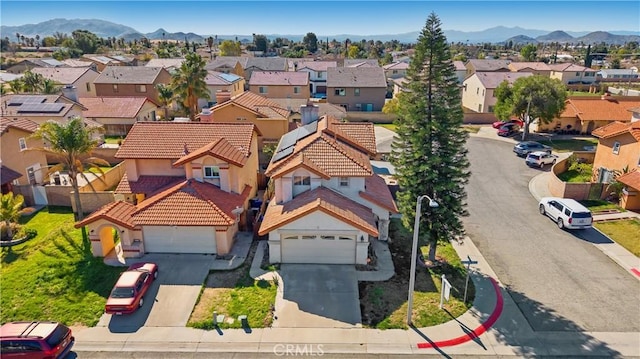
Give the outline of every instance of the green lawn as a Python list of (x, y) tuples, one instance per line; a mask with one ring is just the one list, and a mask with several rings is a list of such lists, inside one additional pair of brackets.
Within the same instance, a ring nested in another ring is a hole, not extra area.
[(584, 151), (584, 148), (588, 146), (597, 146), (599, 140), (595, 139), (587, 139), (565, 140), (542, 140), (538, 142), (552, 147), (554, 151), (559, 152), (563, 152)]
[(463, 125), (462, 127), (469, 133), (478, 133), (481, 127), (484, 127), (481, 125)]
[(625, 248), (635, 255), (640, 257), (640, 220), (636, 219), (628, 219), (626, 220), (622, 220), (603, 222), (595, 222), (594, 226), (599, 230), (606, 234), (611, 239)]
[[(102, 171), (102, 173), (105, 173), (112, 169), (114, 167), (105, 167), (101, 166), (99, 167)], [(89, 168), (87, 172), (90, 172), (98, 174), (101, 173), (95, 168)]]
[(396, 130), (396, 125), (392, 124), (376, 124), (376, 126), (380, 126), (388, 129), (395, 132)]
[(68, 325), (95, 325), (103, 312), (106, 299), (119, 274), (125, 268), (117, 268), (104, 265), (101, 258), (94, 258), (87, 246), (83, 244), (81, 230), (73, 228), (73, 215), (69, 209), (52, 207), (43, 209), (34, 215), (22, 218), (21, 223), (38, 231), (38, 236), (24, 243), (10, 248), (3, 248), (0, 257), (2, 263), (0, 285), (2, 290), (1, 301), (0, 322), (23, 320), (48, 320), (59, 321)]
[(105, 143), (110, 144), (119, 144), (124, 140), (125, 136), (104, 136)]
[(627, 211), (616, 204), (602, 200), (581, 200), (583, 201), (578, 201), (593, 212), (595, 213), (603, 211), (612, 210), (616, 210), (621, 212)]
[(568, 96), (578, 96), (582, 97), (587, 96), (598, 97), (602, 96), (602, 94), (598, 92), (595, 93), (583, 91), (568, 91)]

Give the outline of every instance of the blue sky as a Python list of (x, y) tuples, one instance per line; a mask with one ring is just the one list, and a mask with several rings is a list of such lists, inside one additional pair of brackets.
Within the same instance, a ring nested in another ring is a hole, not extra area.
[(301, 34), (312, 32), (318, 35), (354, 34), (361, 35), (395, 34), (421, 30), (429, 13), (434, 12), (441, 19), (443, 30), (478, 31), (497, 26), (513, 27), (518, 26), (525, 29), (579, 31), (612, 31), (623, 30), (640, 32), (640, 2), (636, 0), (624, 1), (554, 1), (550, 0), (534, 1), (460, 1), (456, 0), (436, 1), (339, 1), (317, 0), (273, 1), (165, 1), (161, 0), (129, 1), (58, 1), (0, 0), (0, 18), (2, 25), (20, 25), (45, 21), (54, 18), (92, 18), (105, 20), (129, 26), (141, 32), (152, 32), (161, 27), (170, 32), (193, 32), (204, 35), (219, 34)]

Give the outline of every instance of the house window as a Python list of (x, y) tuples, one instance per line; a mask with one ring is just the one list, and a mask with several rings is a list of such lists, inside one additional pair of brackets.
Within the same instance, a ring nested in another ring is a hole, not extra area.
[(575, 76), (578, 77), (580, 76), (580, 72), (576, 72)]
[(361, 111), (361, 106), (362, 108), (361, 103), (360, 105), (359, 103), (355, 105), (356, 109), (356, 111)]
[(113, 84), (112, 86), (113, 90), (114, 93), (118, 93), (118, 86), (117, 84)]
[(396, 70), (392, 70), (392, 74), (396, 74), (399, 72)]
[(482, 96), (485, 96), (485, 91), (483, 88)]
[(309, 186), (310, 184), (310, 177), (308, 176), (294, 176), (294, 185), (297, 186)]
[(360, 96), (360, 88), (354, 88), (354, 96)]
[(488, 108), (488, 112), (491, 113), (495, 112), (494, 111), (494, 106), (489, 106)]
[(86, 90), (87, 92), (91, 91), (91, 85), (88, 81), (85, 85), (86, 85)]
[(618, 154), (620, 149), (620, 142), (616, 141), (613, 146), (613, 154)]
[(482, 106), (480, 103), (478, 106), (478, 112), (482, 112)]
[(205, 166), (203, 167), (204, 171), (204, 177), (207, 178), (218, 178), (220, 177), (219, 168), (218, 166)]
[(318, 72), (317, 74), (317, 78), (320, 79), (324, 78), (323, 77), (323, 72)]
[(136, 88), (137, 92), (141, 93), (145, 93), (146, 91), (146, 85), (138, 85)]
[(344, 88), (336, 88), (334, 94), (337, 96), (346, 96), (346, 89)]
[(19, 145), (20, 151), (26, 150), (27, 148), (27, 146), (25, 138), (19, 138)]
[(297, 87), (297, 86), (293, 88), (293, 92), (296, 94), (300, 93), (300, 87)]
[(478, 87), (476, 93), (478, 96), (479, 92), (479, 88)]
[(259, 88), (259, 93), (264, 94), (268, 93), (267, 92), (267, 87), (261, 86)]
[(339, 179), (339, 183), (340, 187), (348, 187), (349, 185), (349, 178), (347, 177), (340, 177)]

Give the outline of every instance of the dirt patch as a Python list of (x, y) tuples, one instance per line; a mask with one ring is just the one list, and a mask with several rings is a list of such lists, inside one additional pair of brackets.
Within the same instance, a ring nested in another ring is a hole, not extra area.
[(254, 241), (251, 245), (245, 261), (240, 267), (234, 270), (225, 270), (211, 271), (204, 284), (205, 292), (207, 288), (234, 288), (241, 279), (246, 276), (246, 273), (254, 258), (257, 248), (258, 241)]

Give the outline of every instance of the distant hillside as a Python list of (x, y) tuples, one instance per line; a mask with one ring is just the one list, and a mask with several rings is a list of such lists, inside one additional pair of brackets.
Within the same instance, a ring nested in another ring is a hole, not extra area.
[[(41, 23), (16, 26), (0, 26), (0, 36), (15, 40), (16, 32), (29, 38), (38, 35), (42, 38), (58, 32), (70, 34), (73, 30), (82, 29), (90, 31), (101, 37), (110, 37), (123, 38), (127, 41), (144, 37), (154, 40), (171, 40), (184, 41), (185, 37), (191, 42), (205, 42), (207, 37), (216, 35), (177, 32), (173, 33), (168, 32), (161, 28), (153, 32), (144, 34), (131, 27), (102, 20), (94, 19), (53, 19)], [(454, 30), (443, 30), (448, 42), (473, 43), (502, 43), (513, 38), (519, 41), (539, 42), (571, 42), (598, 43), (602, 42), (618, 44), (630, 41), (640, 41), (639, 32), (621, 31), (616, 34), (612, 31), (608, 32), (599, 31), (590, 33), (584, 32), (556, 31), (549, 33), (543, 30), (525, 29), (518, 27), (509, 27), (499, 26), (480, 31), (467, 32)], [(419, 28), (415, 31), (397, 34), (363, 35), (353, 34), (339, 34), (329, 35), (316, 33), (319, 40), (335, 40), (343, 42), (348, 38), (352, 41), (371, 40), (388, 41), (395, 40), (405, 43), (414, 43), (419, 37)], [(217, 34), (219, 41), (230, 39), (237, 39), (242, 42), (251, 42), (252, 35), (244, 34)], [(304, 34), (267, 34), (267, 38), (272, 40), (278, 37), (286, 38), (295, 41), (301, 41)]]
[(528, 36), (520, 35), (509, 38), (503, 42), (505, 43), (509, 43), (510, 42), (515, 45), (517, 45), (536, 44), (538, 41), (535, 39)]

